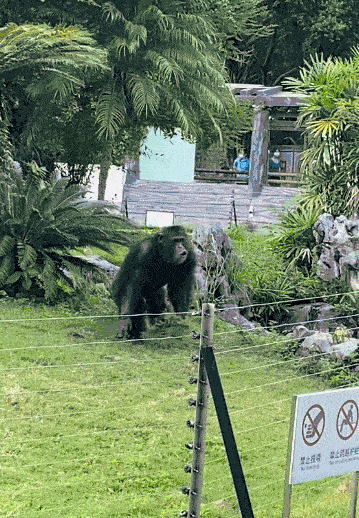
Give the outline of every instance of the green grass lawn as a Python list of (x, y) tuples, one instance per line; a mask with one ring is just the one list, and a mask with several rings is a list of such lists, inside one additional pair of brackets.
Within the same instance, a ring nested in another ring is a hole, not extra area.
[[(191, 461), (191, 453), (184, 445), (193, 440), (193, 433), (185, 424), (188, 419), (194, 419), (195, 410), (186, 401), (196, 395), (196, 386), (188, 384), (188, 379), (196, 374), (197, 367), (189, 357), (198, 351), (199, 343), (191, 338), (191, 331), (200, 329), (200, 317), (166, 328), (155, 328), (148, 334), (154, 339), (140, 345), (114, 340), (117, 324), (116, 316), (84, 317), (62, 309), (2, 299), (0, 303), (0, 374), (1, 378), (0, 407), (0, 516), (32, 518), (42, 516), (48, 518), (175, 517), (188, 507), (188, 498), (179, 490), (191, 482), (182, 467)], [(314, 376), (304, 377), (271, 353), (273, 338), (249, 339), (218, 320), (215, 327), (218, 363), (255, 513), (256, 518), (279, 518), (282, 510), (291, 399), (294, 394), (317, 391), (328, 388)], [(201, 517), (208, 518), (240, 516), (213, 405), (210, 401), (207, 434), (207, 448)], [(346, 476), (301, 485), (294, 488), (292, 518), (342, 518), (348, 515), (349, 496)], [(164, 339), (168, 333), (178, 338)]]

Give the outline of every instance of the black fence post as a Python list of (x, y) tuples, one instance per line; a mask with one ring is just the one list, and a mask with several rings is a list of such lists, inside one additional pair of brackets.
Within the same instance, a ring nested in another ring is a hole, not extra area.
[(239, 505), (243, 518), (254, 518), (253, 511), (238, 451), (223, 390), (222, 384), (220, 378), (212, 345), (204, 346), (201, 349), (215, 407), (223, 439), (230, 468), (237, 497)]

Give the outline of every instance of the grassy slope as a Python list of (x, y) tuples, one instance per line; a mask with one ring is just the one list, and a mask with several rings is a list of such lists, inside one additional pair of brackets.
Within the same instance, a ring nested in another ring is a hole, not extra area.
[[(1, 378), (0, 409), (0, 444), (1, 472), (0, 515), (7, 517), (85, 518), (132, 517), (174, 517), (187, 507), (187, 497), (181, 494), (180, 487), (189, 484), (190, 476), (184, 472), (183, 465), (191, 462), (191, 453), (183, 446), (192, 440), (194, 434), (185, 425), (186, 420), (194, 418), (194, 408), (187, 405), (187, 398), (195, 396), (196, 388), (186, 382), (198, 369), (190, 360), (190, 355), (198, 350), (199, 343), (189, 337), (192, 329), (199, 329), (199, 318), (193, 317), (192, 323), (171, 328), (172, 336), (188, 335), (186, 338), (153, 341), (141, 346), (112, 341), (116, 330), (117, 317), (82, 319), (65, 311), (3, 300), (0, 304), (1, 325), (0, 374)], [(233, 352), (217, 356), (238, 445), (241, 451), (256, 518), (277, 518), (281, 515), (290, 405), (292, 394), (321, 390), (325, 386), (311, 377), (302, 379), (285, 365), (267, 366), (281, 361), (265, 353), (271, 346), (256, 347), (257, 340), (246, 340), (234, 333), (216, 335), (218, 353), (237, 347)], [(239, 516), (217, 421), (211, 404), (207, 434), (207, 450), (202, 518), (210, 518)], [(293, 496), (293, 518), (342, 517), (347, 515), (349, 497), (345, 477), (296, 486)], [(233, 329), (217, 322), (216, 332)], [(168, 334), (168, 329), (156, 330), (152, 334)], [(4, 322), (4, 319), (26, 319), (15, 322)]]

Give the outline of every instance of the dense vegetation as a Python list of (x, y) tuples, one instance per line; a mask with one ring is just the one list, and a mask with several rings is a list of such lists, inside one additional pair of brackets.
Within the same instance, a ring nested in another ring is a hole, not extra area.
[(26, 164), (34, 160), (51, 173), (57, 161), (67, 162), (73, 182), (86, 181), (89, 164), (102, 163), (100, 194), (102, 198), (109, 162), (121, 164), (125, 157), (137, 158), (140, 144), (150, 124), (170, 133), (179, 127), (186, 136), (208, 145), (221, 136), (229, 143), (238, 129), (249, 127), (251, 114), (246, 110), (238, 110), (221, 85), (226, 82), (262, 83), (268, 86), (278, 84), (288, 75), (299, 78), (299, 71), (304, 61), (317, 52), (325, 60), (331, 56), (350, 57), (350, 49), (359, 43), (358, 21), (351, 14), (355, 6), (354, 0), (315, 0), (309, 4), (301, 0), (276, 2), (272, 0), (185, 0), (139, 0), (133, 1), (57, 0), (0, 0), (0, 26), (5, 27), (0, 34), (0, 115), (1, 131), (8, 127), (10, 148), (15, 159), (26, 169)]

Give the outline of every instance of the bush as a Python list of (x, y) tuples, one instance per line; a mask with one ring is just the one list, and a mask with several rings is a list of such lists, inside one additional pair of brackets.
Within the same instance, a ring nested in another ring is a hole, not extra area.
[(125, 229), (132, 227), (124, 218), (114, 215), (108, 211), (112, 204), (84, 199), (85, 189), (77, 185), (70, 185), (63, 179), (46, 182), (42, 179), (42, 170), (37, 169), (36, 174), (29, 175), (25, 181), (18, 173), (12, 172), (0, 180), (0, 287), (10, 296), (20, 295), (44, 296), (47, 301), (52, 302), (57, 301), (61, 295), (74, 292), (85, 275), (101, 275), (99, 269), (74, 252), (79, 247), (94, 246), (102, 250), (110, 252), (112, 243), (128, 244)]
[(280, 222), (274, 229), (272, 237), (270, 241), (271, 246), (281, 257), (284, 263), (288, 267), (294, 267), (300, 269), (303, 273), (308, 274), (317, 260), (316, 247), (316, 241), (313, 232), (313, 228), (317, 221), (323, 210), (322, 206), (319, 200), (313, 200), (307, 201), (304, 197), (299, 202), (298, 206), (285, 212), (280, 218)]
[(239, 290), (245, 287), (253, 305), (251, 312), (254, 318), (266, 326), (271, 324), (281, 322), (290, 312), (293, 300), (309, 298), (320, 294), (321, 280), (314, 276), (305, 275), (297, 269), (288, 269), (288, 263), (273, 245), (273, 237), (268, 234), (262, 234), (249, 232), (243, 227), (238, 227), (230, 233), (241, 265), (232, 275), (235, 285)]

